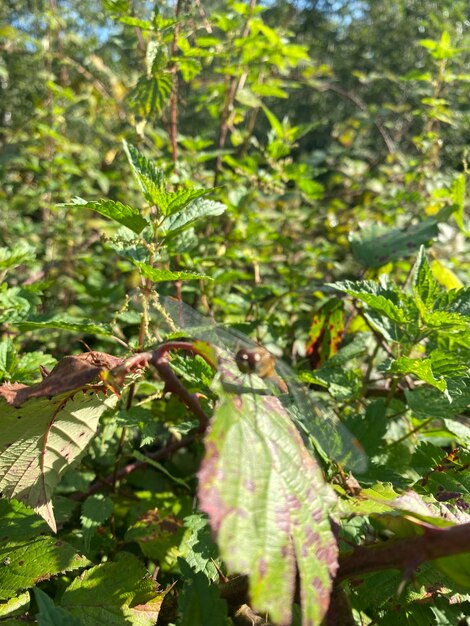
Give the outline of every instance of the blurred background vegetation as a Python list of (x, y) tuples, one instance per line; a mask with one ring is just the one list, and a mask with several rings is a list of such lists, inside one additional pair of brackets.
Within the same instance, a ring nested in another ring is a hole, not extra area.
[[(106, 322), (121, 314), (124, 301), (141, 280), (134, 265), (116, 254), (108, 239), (117, 233), (113, 224), (86, 209), (57, 206), (78, 196), (91, 201), (106, 197), (151, 212), (141, 201), (121, 144), (122, 138), (132, 143), (164, 172), (171, 186), (217, 187), (211, 197), (226, 204), (227, 213), (189, 231), (168, 250), (163, 267), (197, 270), (215, 279), (184, 285), (190, 302), (208, 305), (230, 320), (259, 317), (269, 321), (276, 340), (285, 345), (294, 340), (293, 319), (305, 337), (313, 309), (324, 304), (323, 284), (337, 279), (371, 277), (387, 271), (404, 280), (420, 244), (433, 242), (432, 265), (435, 276), (446, 288), (459, 287), (469, 265), (464, 253), (464, 198), (470, 123), (469, 97), (470, 9), (466, 0), (236, 1), (153, 2), (122, 0), (6, 0), (1, 5), (0, 90), (1, 139), (0, 242), (4, 248), (3, 275), (7, 282), (0, 304), (2, 322), (14, 323), (34, 314), (67, 313)], [(397, 228), (409, 233), (408, 241), (396, 240), (395, 255), (388, 252), (379, 259), (369, 250), (378, 236)], [(51, 348), (70, 351), (51, 335)]]

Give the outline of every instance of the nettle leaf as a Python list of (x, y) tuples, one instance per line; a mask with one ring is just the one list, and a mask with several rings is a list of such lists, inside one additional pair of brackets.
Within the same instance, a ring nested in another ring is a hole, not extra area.
[(164, 216), (169, 216), (181, 210), (196, 199), (207, 195), (213, 192), (214, 188), (208, 189), (180, 189), (173, 192), (161, 193), (159, 196), (159, 200), (158, 204), (161, 211)]
[(21, 241), (12, 247), (10, 248), (4, 247), (0, 247), (0, 270), (4, 271), (8, 269), (14, 268), (20, 265), (31, 264), (36, 259), (36, 250), (25, 242)]
[(130, 106), (134, 109), (137, 114), (144, 118), (148, 117), (153, 113), (160, 112), (171, 94), (172, 84), (172, 77), (170, 73), (155, 74), (148, 78), (143, 76), (139, 78), (137, 83), (131, 91), (128, 97)]
[(163, 173), (160, 169), (156, 168), (154, 164), (143, 155), (132, 145), (123, 140), (123, 146), (128, 160), (131, 166), (132, 172), (145, 198), (149, 203), (159, 206), (160, 203), (159, 198), (164, 195), (165, 177)]
[(445, 379), (441, 377), (437, 378), (436, 377), (433, 371), (433, 361), (429, 358), (410, 358), (402, 356), (388, 364), (386, 371), (392, 374), (401, 375), (413, 374), (418, 378), (444, 392), (447, 386)]
[(100, 416), (118, 401), (115, 397), (106, 398), (103, 394), (92, 391), (80, 391), (72, 395), (63, 395), (50, 398), (33, 398), (16, 407), (2, 401), (0, 405), (0, 490), (6, 498), (16, 498), (30, 506), (43, 517), (54, 532), (57, 531), (51, 499), (52, 494), (62, 475), (82, 454), (96, 431)]
[(366, 304), (368, 308), (365, 314), (366, 319), (387, 339), (393, 341), (405, 340), (414, 333), (418, 312), (413, 302), (409, 297), (394, 286), (368, 280), (362, 281), (345, 281), (329, 284), (331, 286), (352, 296)]
[(50, 536), (39, 536), (33, 538), (10, 541), (0, 544), (0, 599), (7, 599), (16, 595), (19, 591), (33, 587), (38, 582), (47, 580), (58, 573), (77, 569), (90, 565), (90, 561), (82, 555), (77, 553), (76, 549), (69, 544)]
[(323, 479), (322, 472), (315, 459), (308, 453), (298, 432), (278, 398), (271, 396), (261, 396), (255, 399), (252, 394), (230, 395), (220, 390), (222, 401), (217, 408), (205, 440), (206, 454), (199, 473), (199, 496), (201, 509), (208, 514), (211, 527), (216, 534), (221, 556), (231, 572), (250, 575), (250, 596), (253, 607), (259, 611), (267, 611), (274, 622), (286, 626), (291, 624), (293, 598), (297, 572), (299, 576), (303, 624), (320, 625), (328, 606), (332, 577), (337, 569), (337, 544), (330, 528), (329, 515), (336, 502), (335, 495)]
[(167, 217), (162, 223), (160, 228), (160, 232), (167, 240), (179, 234), (180, 232), (189, 228), (197, 221), (203, 218), (211, 216), (219, 216), (226, 210), (226, 206), (222, 203), (209, 200), (202, 198), (198, 198), (194, 200), (184, 209)]
[(375, 225), (358, 234), (352, 234), (350, 238), (351, 251), (356, 260), (367, 267), (378, 268), (388, 263), (414, 254), (421, 244), (426, 244), (438, 235), (438, 224), (448, 218), (452, 211), (448, 207), (436, 215), (428, 218), (403, 230), (397, 229), (386, 230)]
[(416, 263), (413, 269), (413, 290), (415, 297), (415, 301), (420, 309), (424, 307), (425, 310), (430, 310), (441, 293), (442, 289), (433, 275), (423, 246), (421, 246)]
[(203, 279), (214, 280), (210, 277), (196, 272), (174, 271), (163, 269), (155, 268), (147, 264), (135, 260), (134, 263), (139, 269), (142, 275), (154, 282), (158, 282), (182, 280), (188, 280)]
[(5, 323), (12, 324), (25, 319), (40, 303), (40, 299), (37, 293), (34, 291), (32, 286), (18, 287), (8, 287), (7, 282), (0, 286), (0, 323)]
[(89, 334), (94, 334), (104, 336), (112, 336), (113, 332), (111, 327), (107, 324), (97, 324), (91, 321), (73, 317), (68, 315), (41, 315), (19, 322), (16, 324), (20, 329), (25, 331), (30, 330), (36, 330), (48, 328), (52, 328)]
[(377, 282), (367, 280), (362, 281), (345, 281), (329, 284), (334, 288), (344, 292), (363, 302), (379, 313), (400, 324), (403, 324), (409, 321), (409, 317), (401, 305), (401, 294), (393, 287), (389, 285), (384, 286)]
[(125, 205), (120, 202), (107, 199), (103, 199), (96, 201), (88, 201), (76, 196), (72, 202), (61, 204), (60, 207), (74, 208), (78, 207), (90, 209), (128, 228), (138, 235), (148, 224), (147, 220), (141, 215), (138, 209)]
[(61, 600), (61, 605), (73, 615), (79, 617), (83, 626), (96, 626), (101, 623), (110, 626), (121, 626), (125, 624), (140, 626), (154, 626), (158, 618), (161, 605), (166, 592), (157, 590), (158, 585), (148, 574), (141, 562), (134, 556), (128, 553), (121, 552), (115, 562), (107, 562), (87, 570), (79, 577), (75, 578), (65, 591)]
[(36, 601), (39, 611), (36, 616), (37, 622), (40, 626), (81, 626), (81, 621), (59, 606), (57, 606), (51, 598), (39, 588), (35, 588), (34, 591)]
[(452, 417), (459, 414), (467, 408), (470, 402), (470, 379), (466, 378), (460, 379), (447, 379), (447, 389), (445, 395), (435, 388), (422, 386), (411, 390), (405, 390), (405, 394), (407, 402), (410, 408), (417, 417), (424, 419), (431, 417), (439, 419)]

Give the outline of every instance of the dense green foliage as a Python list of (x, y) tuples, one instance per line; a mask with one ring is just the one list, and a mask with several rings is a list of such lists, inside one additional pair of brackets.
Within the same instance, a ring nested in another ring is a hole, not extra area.
[[(182, 0), (155, 3), (124, 0), (8, 0), (0, 6), (0, 176), (0, 492), (0, 621), (7, 623), (220, 626), (227, 624), (356, 624), (465, 626), (470, 612), (470, 382), (468, 368), (470, 349), (466, 193), (470, 131), (470, 10), (465, 0), (288, 1)], [(241, 347), (253, 348), (245, 334), (254, 337), (280, 359), (277, 372), (263, 377), (238, 372), (232, 356)], [(192, 307), (181, 307), (165, 297), (177, 296)]]

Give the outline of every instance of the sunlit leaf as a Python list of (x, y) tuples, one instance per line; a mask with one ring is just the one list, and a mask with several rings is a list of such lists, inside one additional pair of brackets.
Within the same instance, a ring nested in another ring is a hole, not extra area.
[(61, 606), (68, 610), (71, 614), (79, 618), (83, 626), (96, 626), (96, 624), (106, 624), (110, 626), (121, 626), (125, 624), (136, 626), (154, 626), (158, 618), (165, 591), (158, 591), (158, 584), (149, 577), (144, 567), (136, 557), (123, 551), (115, 562), (109, 562), (98, 565), (86, 571), (82, 576), (75, 578), (65, 591), (61, 599)]
[(22, 330), (36, 330), (52, 328), (83, 333), (87, 333), (110, 337), (113, 333), (111, 327), (106, 324), (98, 324), (94, 322), (77, 318), (64, 314), (58, 315), (46, 315), (36, 316), (18, 323), (18, 327)]
[(138, 209), (128, 206), (116, 201), (106, 199), (95, 201), (88, 201), (77, 197), (71, 202), (62, 204), (61, 206), (69, 208), (75, 208), (79, 207), (93, 210), (102, 215), (109, 218), (118, 223), (128, 228), (138, 234), (147, 226), (147, 220), (142, 217)]
[(103, 412), (117, 402), (115, 397), (107, 398), (92, 391), (85, 392), (81, 391), (72, 396), (56, 396), (52, 398), (32, 398), (19, 407), (15, 407), (4, 402), (1, 403), (0, 427), (0, 489), (6, 498), (16, 498), (35, 509), (46, 521), (55, 532), (56, 528), (51, 497), (62, 475), (83, 452), (96, 431), (99, 419)]
[(253, 606), (260, 611), (268, 611), (275, 623), (290, 625), (296, 570), (299, 574), (303, 624), (320, 624), (328, 606), (331, 581), (337, 566), (337, 544), (330, 528), (329, 517), (336, 498), (324, 482), (321, 470), (314, 459), (307, 451), (298, 432), (284, 408), (275, 396), (261, 396), (256, 399), (249, 393), (238, 396), (222, 393), (223, 399), (215, 414), (205, 441), (206, 453), (199, 475), (199, 497), (202, 510), (206, 512), (216, 535), (222, 558), (231, 571), (250, 575), (250, 595)]
[(37, 536), (27, 540), (23, 539), (12, 540), (0, 543), (0, 599), (6, 599), (16, 595), (19, 591), (33, 587), (37, 583), (48, 579), (60, 572), (74, 570), (88, 566), (90, 562), (73, 547), (69, 544), (50, 536)]
[(197, 221), (201, 218), (219, 216), (227, 209), (224, 204), (203, 198), (197, 198), (182, 210), (175, 213), (167, 217), (163, 222), (160, 229), (161, 234), (167, 239), (174, 237), (180, 232), (189, 228)]
[(156, 268), (142, 262), (134, 261), (134, 263), (139, 269), (142, 275), (154, 282), (158, 282), (182, 280), (190, 280), (203, 279), (214, 280), (210, 277), (196, 272), (174, 271)]
[(123, 140), (123, 144), (126, 155), (131, 166), (133, 175), (139, 186), (146, 200), (151, 204), (156, 204), (158, 208), (160, 203), (159, 200), (164, 191), (165, 179), (163, 172), (154, 166), (155, 165), (142, 154), (131, 144)]

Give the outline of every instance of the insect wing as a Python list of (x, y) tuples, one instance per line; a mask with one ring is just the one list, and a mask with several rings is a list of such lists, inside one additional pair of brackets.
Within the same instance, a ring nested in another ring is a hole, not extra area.
[(360, 444), (342, 423), (331, 408), (325, 402), (314, 398), (313, 393), (304, 386), (297, 382), (295, 373), (285, 362), (277, 361), (276, 368), (279, 374), (287, 383), (290, 398), (287, 398), (287, 408), (295, 421), (307, 435), (313, 439), (316, 447), (321, 456), (335, 460), (351, 470), (364, 473), (367, 467), (367, 458)]
[[(297, 382), (294, 370), (280, 359), (276, 359), (276, 368), (278, 376), (287, 383), (289, 393), (287, 398), (280, 396), (291, 416), (308, 437), (312, 438), (319, 453), (326, 459), (330, 458), (340, 463), (349, 469), (361, 472), (367, 468), (367, 458), (358, 442), (327, 405), (316, 400), (306, 387)], [(170, 298), (164, 298), (162, 304), (167, 314), (174, 322), (176, 327), (183, 328), (196, 338), (210, 343), (216, 347), (221, 366), (220, 370), (224, 389), (233, 393), (250, 393), (256, 403), (256, 397), (266, 395), (273, 392), (273, 385), (268, 384), (258, 376), (251, 374), (241, 374), (236, 364), (234, 355), (241, 347), (249, 350), (258, 349), (259, 345), (242, 333), (232, 329), (228, 330), (180, 301)]]

